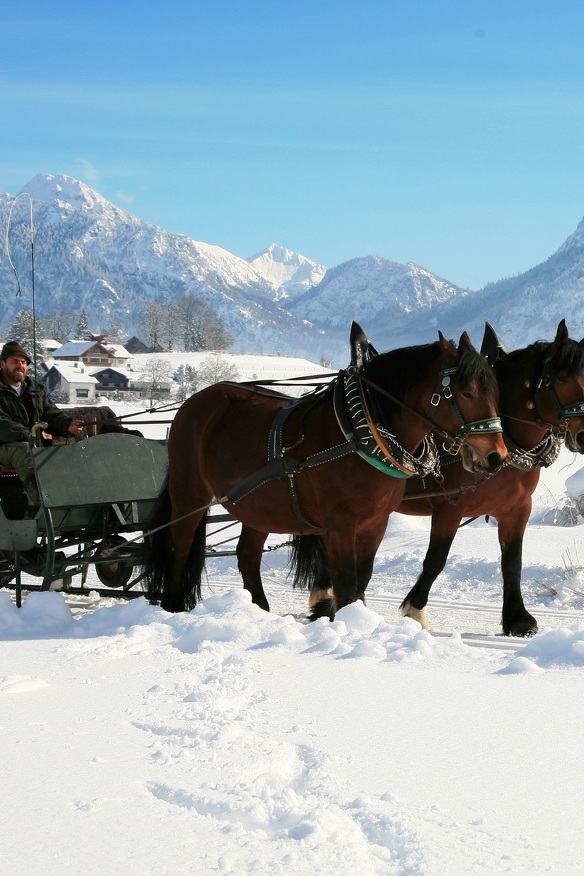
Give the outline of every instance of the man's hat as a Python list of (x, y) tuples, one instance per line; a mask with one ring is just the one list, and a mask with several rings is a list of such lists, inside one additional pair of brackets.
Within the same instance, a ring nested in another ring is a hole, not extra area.
[(10, 341), (5, 343), (0, 353), (0, 360), (6, 360), (11, 356), (17, 356), (24, 357), (29, 365), (31, 364), (31, 360), (29, 356), (19, 343), (15, 341)]

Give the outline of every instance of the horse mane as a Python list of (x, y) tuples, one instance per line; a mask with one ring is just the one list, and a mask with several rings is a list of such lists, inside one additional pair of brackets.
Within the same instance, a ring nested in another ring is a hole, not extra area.
[[(570, 337), (567, 342), (558, 346), (551, 361), (551, 368), (554, 373), (563, 372), (570, 377), (584, 371), (584, 345)], [(510, 365), (526, 353), (535, 355), (536, 361), (542, 362), (552, 346), (551, 342), (543, 340), (538, 340), (525, 348), (512, 351), (506, 358)]]
[[(440, 353), (440, 345), (437, 341), (433, 343), (400, 348), (377, 356), (365, 368), (365, 375), (378, 383), (398, 398), (402, 399), (408, 388), (425, 380), (430, 366)], [(495, 374), (485, 358), (471, 346), (464, 346), (452, 380), (453, 387), (463, 391), (468, 386), (476, 380), (490, 402), (496, 402), (498, 398), (498, 386)]]

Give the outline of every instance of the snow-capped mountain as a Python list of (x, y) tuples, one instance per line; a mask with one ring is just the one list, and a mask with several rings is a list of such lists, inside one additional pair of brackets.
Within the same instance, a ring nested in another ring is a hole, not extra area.
[(297, 253), (273, 243), (262, 251), (247, 260), (275, 289), (275, 298), (285, 305), (302, 295), (322, 280), (326, 273), (327, 268)]
[(584, 219), (575, 231), (550, 258), (521, 275), (491, 283), (478, 291), (463, 290), (412, 263), (401, 265), (372, 256), (354, 259), (328, 271), (320, 284), (289, 305), (292, 312), (307, 318), (315, 325), (340, 339), (353, 318), (360, 322), (376, 347), (381, 350), (436, 340), (438, 330), (455, 339), (466, 329), (477, 348), (482, 341), (485, 321), (490, 321), (508, 348), (519, 348), (540, 339), (553, 339), (559, 322), (564, 317), (572, 337), (580, 339), (584, 334)]
[(424, 323), (426, 340), (435, 340), (434, 334), (428, 338), (428, 327), (433, 325), (436, 319), (434, 314), (457, 299), (466, 297), (469, 293), (434, 275), (429, 271), (411, 262), (405, 265), (389, 261), (377, 256), (368, 256), (353, 259), (329, 270), (320, 284), (290, 304), (291, 311), (334, 333), (345, 333), (352, 319), (356, 319), (370, 333), (374, 331), (374, 342), (378, 349), (390, 349), (396, 336), (416, 330), (416, 325)]
[[(91, 328), (103, 331), (114, 320), (129, 334), (140, 334), (140, 315), (148, 298), (163, 304), (187, 292), (201, 297), (220, 314), (234, 339), (232, 351), (305, 355), (314, 362), (327, 355), (336, 367), (347, 363), (350, 322), (359, 321), (379, 351), (436, 339), (438, 330), (455, 339), (465, 329), (479, 347), (486, 319), (493, 324), (508, 347), (522, 346), (537, 339), (553, 337), (559, 320), (565, 317), (573, 338), (584, 335), (582, 320), (584, 300), (584, 220), (553, 256), (520, 276), (495, 282), (478, 291), (463, 290), (414, 263), (403, 265), (373, 255), (352, 259), (329, 269), (274, 243), (247, 261), (223, 249), (154, 227), (111, 204), (85, 184), (69, 177), (39, 174), (16, 196), (0, 195), (0, 228), (9, 250), (0, 257), (0, 333), (19, 310), (31, 308), (33, 248), (37, 316), (58, 310), (78, 313), (85, 308)], [(31, 239), (30, 203), (35, 229)], [(15, 296), (19, 284), (23, 295)]]
[(552, 256), (542, 263), (519, 275), (488, 284), (482, 290), (472, 293), (467, 299), (456, 302), (449, 312), (443, 314), (442, 324), (449, 330), (454, 326), (465, 326), (473, 339), (481, 336), (485, 318), (493, 325), (506, 345), (512, 348), (520, 347), (539, 339), (553, 339), (559, 321), (564, 317), (572, 338), (581, 339), (584, 333), (584, 218), (575, 231)]
[[(201, 297), (222, 316), (237, 349), (261, 352), (315, 353), (315, 331), (302, 320), (277, 305), (275, 286), (249, 263), (223, 249), (153, 226), (112, 205), (83, 183), (69, 177), (39, 174), (25, 186), (15, 201), (11, 195), (0, 195), (0, 227), (8, 230), (8, 249), (15, 273), (8, 258), (0, 259), (0, 301), (2, 305), (1, 327), (9, 324), (18, 310), (32, 308), (30, 202), (33, 208), (34, 268), (36, 313), (39, 317), (55, 310), (80, 312), (84, 307), (91, 327), (104, 330), (112, 319), (119, 323), (128, 334), (139, 333), (139, 315), (147, 298), (163, 304), (179, 295), (191, 293)], [(15, 297), (19, 283), (23, 296)], [(326, 348), (317, 348), (318, 355), (327, 352)]]

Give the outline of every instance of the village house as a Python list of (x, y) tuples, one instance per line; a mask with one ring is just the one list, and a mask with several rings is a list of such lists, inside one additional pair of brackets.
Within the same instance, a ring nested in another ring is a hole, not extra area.
[(114, 352), (109, 349), (100, 341), (70, 341), (64, 344), (53, 352), (53, 359), (61, 361), (81, 362), (90, 367), (103, 366), (109, 366), (113, 365), (116, 358)]
[(98, 386), (98, 394), (106, 396), (122, 393), (124, 394), (128, 392), (130, 387), (130, 378), (128, 373), (122, 368), (117, 368), (113, 366), (109, 367), (92, 369), (90, 373), (96, 379)]
[(96, 390), (98, 383), (95, 377), (89, 374), (82, 362), (54, 361), (48, 368), (44, 382), (49, 392), (60, 391), (61, 400), (73, 404), (81, 402), (86, 403), (93, 403), (96, 399)]

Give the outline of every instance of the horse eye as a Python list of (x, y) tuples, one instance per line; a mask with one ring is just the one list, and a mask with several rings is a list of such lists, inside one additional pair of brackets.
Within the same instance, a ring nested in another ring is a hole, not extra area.
[(474, 394), (469, 390), (463, 390), (461, 393), (464, 397), (470, 400), (474, 399)]

